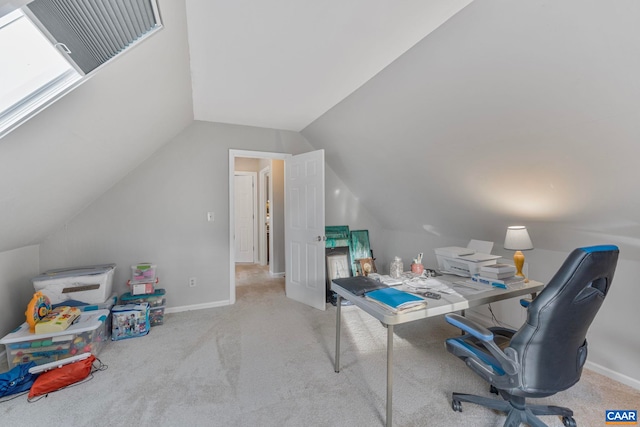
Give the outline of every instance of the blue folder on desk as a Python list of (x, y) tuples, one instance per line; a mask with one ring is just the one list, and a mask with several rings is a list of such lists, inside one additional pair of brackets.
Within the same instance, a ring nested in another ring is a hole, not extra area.
[(393, 288), (386, 289), (381, 289), (369, 292), (365, 297), (383, 304), (394, 310), (394, 311), (418, 307), (426, 305), (426, 300), (423, 298), (410, 293)]
[(378, 281), (366, 276), (353, 276), (355, 277), (350, 277), (333, 279), (333, 282), (357, 296), (363, 296), (367, 292), (388, 287), (388, 286)]

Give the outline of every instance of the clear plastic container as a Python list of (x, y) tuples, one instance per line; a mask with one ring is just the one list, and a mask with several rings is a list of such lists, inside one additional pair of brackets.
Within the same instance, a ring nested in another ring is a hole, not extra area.
[(398, 278), (402, 275), (403, 271), (403, 263), (400, 257), (395, 257), (390, 267), (390, 276), (393, 278)]

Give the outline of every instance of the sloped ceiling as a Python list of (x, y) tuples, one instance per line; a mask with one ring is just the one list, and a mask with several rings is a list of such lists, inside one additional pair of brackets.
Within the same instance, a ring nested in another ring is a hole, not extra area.
[(387, 229), (500, 241), (508, 224), (523, 223), (530, 226), (535, 247), (563, 250), (590, 243), (616, 243), (633, 250), (627, 257), (637, 256), (640, 245), (640, 204), (633, 191), (640, 177), (638, 166), (640, 121), (640, 3), (633, 1), (535, 1), (519, 2), (476, 0), (372, 79), (301, 132), (316, 148), (325, 148), (327, 162)]
[(469, 3), (472, 0), (410, 0), (400, 1), (378, 0), (268, 0), (187, 0), (187, 10), (195, 119), (279, 129), (299, 131), (344, 98)]
[[(184, 0), (162, 0), (160, 4), (163, 15), (164, 28), (103, 68), (79, 87), (53, 104), (0, 140), (0, 252), (40, 243), (49, 235), (59, 229), (193, 121)], [(17, 1), (1, 1), (0, 10), (8, 8)]]
[[(195, 119), (301, 131), (314, 147), (326, 149), (327, 163), (386, 229), (499, 241), (507, 224), (529, 224), (535, 247), (564, 251), (581, 244), (612, 242), (626, 247), (625, 257), (640, 256), (640, 203), (634, 196), (640, 128), (640, 3), (633, 0), (610, 2), (577, 0), (512, 2), (495, 0), (455, 1), (288, 1), (159, 0), (166, 28), (60, 101), (0, 141), (0, 251), (38, 243), (79, 212)], [(13, 2), (0, 0), (1, 7)]]

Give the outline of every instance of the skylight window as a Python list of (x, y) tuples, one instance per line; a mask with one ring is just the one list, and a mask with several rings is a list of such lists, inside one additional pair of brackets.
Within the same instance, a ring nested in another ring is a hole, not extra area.
[(83, 1), (31, 0), (25, 7), (0, 17), (0, 134), (0, 138), (41, 110), (80, 84), (100, 68), (119, 55), (162, 28), (156, 0), (101, 0)]
[(70, 85), (81, 78), (81, 76), (29, 19), (19, 9), (0, 19), (0, 81), (4, 83), (0, 87), (0, 134), (4, 129), (13, 125), (23, 117), (32, 113), (42, 104), (52, 99)]

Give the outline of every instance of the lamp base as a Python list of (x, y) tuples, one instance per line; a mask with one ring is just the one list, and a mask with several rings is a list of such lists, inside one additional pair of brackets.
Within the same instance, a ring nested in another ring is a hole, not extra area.
[(514, 260), (514, 264), (516, 268), (516, 276), (524, 277), (524, 274), (522, 273), (522, 269), (524, 265), (525, 258), (523, 253), (521, 252), (523, 251), (516, 251), (513, 258)]

